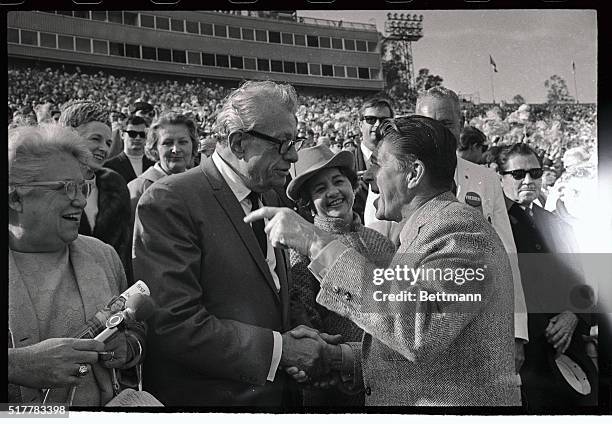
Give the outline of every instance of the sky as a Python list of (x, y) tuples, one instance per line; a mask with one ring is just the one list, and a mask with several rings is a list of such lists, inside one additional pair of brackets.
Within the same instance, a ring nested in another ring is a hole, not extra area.
[(504, 100), (510, 102), (516, 94), (521, 94), (528, 103), (545, 103), (547, 91), (543, 83), (555, 73), (565, 79), (571, 95), (576, 97), (572, 60), (576, 65), (576, 85), (579, 102), (597, 103), (597, 12), (593, 10), (376, 10), (335, 10), (317, 11), (298, 11), (298, 15), (327, 19), (369, 23), (375, 23), (379, 31), (384, 33), (384, 23), (388, 12), (406, 12), (423, 15), (423, 38), (412, 44), (415, 73), (423, 67), (444, 79), (443, 85), (461, 94), (478, 95), (481, 102), (491, 102), (492, 94), (490, 54), (496, 64), (498, 72), (493, 74), (493, 84), (496, 101)]

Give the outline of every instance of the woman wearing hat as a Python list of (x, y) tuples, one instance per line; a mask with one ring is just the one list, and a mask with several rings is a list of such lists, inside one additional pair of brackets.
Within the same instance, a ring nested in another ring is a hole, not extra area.
[[(339, 236), (343, 243), (354, 248), (382, 267), (386, 266), (395, 251), (395, 247), (390, 240), (379, 233), (362, 225), (357, 214), (353, 212), (354, 192), (357, 185), (357, 177), (353, 168), (354, 160), (353, 154), (345, 150), (334, 154), (326, 145), (319, 145), (311, 148), (301, 149), (298, 153), (299, 161), (295, 164), (296, 176), (287, 187), (287, 195), (302, 207), (310, 210), (314, 217), (314, 224), (319, 228)], [(293, 250), (290, 252), (293, 280), (291, 292), (292, 311), (301, 311), (301, 316), (293, 316), (296, 323), (304, 324), (329, 334), (341, 334), (344, 342), (360, 342), (364, 331), (349, 320), (317, 304), (316, 299), (319, 289), (319, 283), (307, 268), (311, 260)], [(304, 403), (310, 406), (363, 405), (363, 394), (358, 391), (351, 393), (346, 390), (324, 391), (313, 389), (304, 392)]]

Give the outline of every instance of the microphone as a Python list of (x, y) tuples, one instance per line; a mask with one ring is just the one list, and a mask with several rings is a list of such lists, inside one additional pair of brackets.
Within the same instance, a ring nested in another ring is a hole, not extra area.
[(146, 295), (151, 295), (148, 286), (141, 280), (140, 280), (130, 287), (118, 296), (113, 297), (104, 308), (96, 312), (96, 314), (88, 320), (85, 323), (80, 329), (71, 335), (67, 336), (70, 338), (85, 339), (92, 339), (105, 329), (107, 320), (114, 314), (121, 311), (125, 308), (126, 303), (129, 298), (137, 294)]
[(135, 294), (127, 300), (125, 310), (117, 313), (108, 318), (106, 322), (106, 328), (96, 336), (95, 335), (94, 340), (104, 342), (125, 325), (125, 320), (128, 319), (140, 322), (144, 321), (150, 317), (155, 310), (156, 306), (150, 296), (139, 294)]

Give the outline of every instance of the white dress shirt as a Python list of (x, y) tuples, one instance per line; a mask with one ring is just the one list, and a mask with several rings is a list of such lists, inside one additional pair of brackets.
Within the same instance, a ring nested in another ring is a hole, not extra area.
[(128, 158), (133, 169), (136, 175), (136, 176), (140, 176), (143, 172), (143, 155), (137, 156), (130, 155), (126, 153), (125, 153), (127, 158)]
[[(248, 196), (252, 191), (246, 186), (240, 176), (221, 158), (219, 154), (215, 151), (212, 156), (212, 160), (232, 192), (240, 204), (246, 216), (252, 211), (252, 206)], [(278, 366), (279, 366), (282, 353), (282, 338), (279, 332), (273, 331), (274, 341), (273, 353), (270, 370), (267, 379), (273, 382)], [(276, 264), (275, 250), (268, 237), (267, 242), (268, 245), (266, 261), (277, 290), (280, 291), (280, 280), (275, 270)], [(265, 225), (269, 221), (265, 218)]]
[(89, 224), (92, 235), (95, 227), (95, 223), (98, 212), (98, 199), (99, 191), (97, 188), (95, 175), (94, 174), (92, 188), (90, 194), (87, 199), (87, 203), (84, 209), (84, 212)]

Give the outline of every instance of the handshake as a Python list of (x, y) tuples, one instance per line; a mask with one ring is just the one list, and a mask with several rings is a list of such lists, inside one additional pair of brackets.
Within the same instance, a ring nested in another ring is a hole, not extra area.
[(319, 388), (325, 388), (335, 385), (339, 382), (339, 374), (342, 364), (341, 335), (331, 335), (323, 333), (304, 325), (300, 325), (292, 330), (282, 334), (283, 346), (280, 365), (297, 383), (307, 383)]

